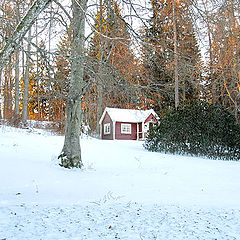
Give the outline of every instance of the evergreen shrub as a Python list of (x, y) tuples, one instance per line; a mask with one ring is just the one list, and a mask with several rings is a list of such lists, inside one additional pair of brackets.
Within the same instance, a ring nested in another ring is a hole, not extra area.
[(185, 154), (197, 156), (205, 156), (213, 159), (240, 160), (240, 127), (237, 123), (233, 115), (222, 106), (210, 104), (202, 101), (195, 101), (194, 103), (181, 105), (178, 109), (169, 111), (160, 121), (159, 125), (151, 129), (143, 146), (150, 151), (156, 151), (177, 154)]

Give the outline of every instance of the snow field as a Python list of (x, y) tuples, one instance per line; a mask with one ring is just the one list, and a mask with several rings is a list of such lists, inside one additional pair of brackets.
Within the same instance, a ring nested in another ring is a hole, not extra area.
[(63, 145), (63, 137), (55, 136), (43, 131), (18, 129), (1, 126), (0, 131), (0, 239), (41, 239), (45, 240), (66, 239), (74, 240), (81, 239), (97, 240), (114, 239), (144, 240), (157, 239), (165, 240), (170, 239), (240, 239), (240, 162), (217, 161), (193, 157), (161, 154), (148, 152), (142, 148), (143, 142), (131, 141), (103, 141), (85, 137), (81, 141), (84, 170), (74, 169), (70, 170), (59, 167), (57, 157)]
[(44, 239), (58, 240), (62, 239), (87, 240), (100, 240), (104, 239), (108, 240), (117, 239), (131, 240), (170, 239), (189, 239), (193, 240), (198, 239), (224, 239), (233, 240), (240, 239), (240, 225), (239, 221), (240, 217), (240, 211), (235, 209), (226, 211), (219, 209), (183, 208), (179, 206), (164, 205), (143, 205), (136, 203), (131, 203), (125, 204), (119, 203), (115, 203), (98, 205), (94, 204), (85, 205), (61, 206), (21, 205), (2, 207), (0, 209), (1, 214), (0, 223), (2, 230), (0, 233), (1, 239), (10, 239), (14, 240), (23, 239), (33, 239), (37, 240)]

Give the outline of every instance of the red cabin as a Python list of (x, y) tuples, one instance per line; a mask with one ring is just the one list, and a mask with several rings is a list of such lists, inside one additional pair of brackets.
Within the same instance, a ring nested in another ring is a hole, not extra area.
[(114, 139), (125, 140), (136, 140), (145, 139), (150, 126), (157, 123), (159, 118), (153, 109), (149, 110), (138, 110), (126, 109), (110, 108), (106, 107), (99, 122), (100, 126), (100, 135), (101, 139), (116, 140)]

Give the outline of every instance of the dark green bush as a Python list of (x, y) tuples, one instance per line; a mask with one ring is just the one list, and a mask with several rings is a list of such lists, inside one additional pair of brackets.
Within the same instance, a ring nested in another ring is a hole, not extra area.
[(186, 104), (181, 106), (176, 110), (169, 111), (160, 121), (159, 125), (151, 129), (144, 144), (145, 148), (151, 151), (158, 151), (167, 153), (186, 154), (198, 156), (206, 156), (215, 159), (236, 160), (240, 160), (240, 126), (236, 124), (234, 116), (220, 105), (213, 105), (201, 101), (197, 101), (191, 104)]

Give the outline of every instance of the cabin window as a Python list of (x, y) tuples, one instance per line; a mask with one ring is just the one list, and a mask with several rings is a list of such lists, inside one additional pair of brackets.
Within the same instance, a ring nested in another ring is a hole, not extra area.
[(131, 124), (121, 124), (121, 133), (124, 134), (131, 134)]
[(106, 123), (105, 125), (104, 123), (104, 135), (110, 134), (110, 123)]

